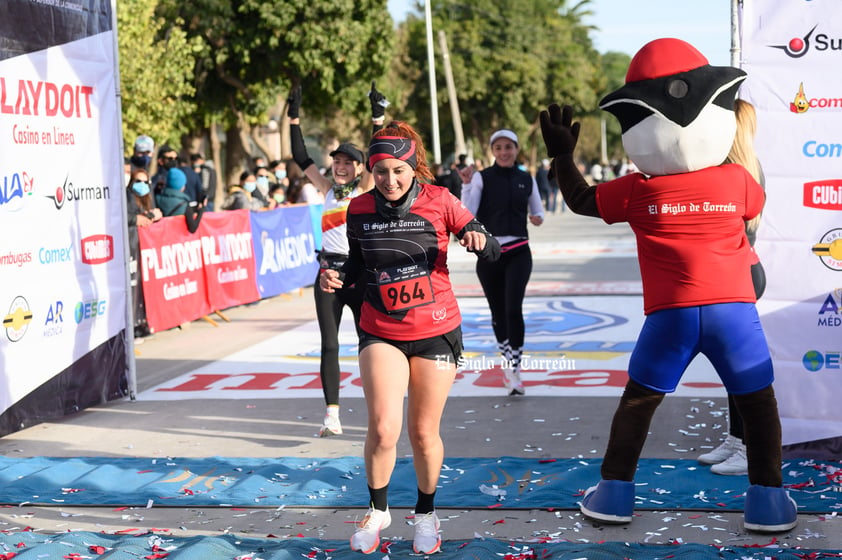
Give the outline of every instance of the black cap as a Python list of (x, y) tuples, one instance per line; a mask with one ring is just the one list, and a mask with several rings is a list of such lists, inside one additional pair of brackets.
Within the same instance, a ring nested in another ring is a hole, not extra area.
[(339, 153), (343, 153), (359, 163), (364, 163), (364, 157), (362, 153), (354, 144), (350, 143), (341, 143), (338, 147), (329, 154), (332, 157)]

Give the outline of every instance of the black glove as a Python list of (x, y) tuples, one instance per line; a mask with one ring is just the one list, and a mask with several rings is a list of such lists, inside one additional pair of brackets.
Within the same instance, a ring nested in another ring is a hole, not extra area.
[(385, 113), (385, 108), (389, 106), (390, 103), (383, 94), (376, 89), (376, 82), (372, 81), (371, 89), (368, 95), (371, 105), (372, 119), (378, 119), (384, 117)]
[(577, 143), (580, 130), (580, 122), (572, 123), (573, 108), (567, 105), (562, 108), (556, 104), (551, 104), (546, 111), (540, 111), (540, 121), (543, 139), (547, 149), (548, 156), (552, 158), (562, 155), (572, 154)]
[(300, 111), (302, 95), (302, 89), (300, 84), (292, 88), (287, 99), (288, 106), (287, 115), (290, 119), (297, 119), (300, 115)]

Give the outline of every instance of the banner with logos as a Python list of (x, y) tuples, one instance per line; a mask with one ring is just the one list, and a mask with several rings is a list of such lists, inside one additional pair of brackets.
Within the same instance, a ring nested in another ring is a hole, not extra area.
[(151, 225), (137, 228), (140, 245), (140, 259), (139, 264), (147, 321), (151, 332), (165, 330), (196, 319), (213, 311), (209, 302), (201, 235), (198, 229), (195, 234), (190, 234), (184, 216), (176, 216), (162, 219)]
[(274, 296), (313, 284), (318, 267), (315, 250), (313, 208), (304, 205), (279, 208), (263, 212), (244, 210), (204, 213), (194, 234), (189, 232), (183, 216), (165, 218), (149, 226), (138, 228), (140, 244), (140, 272), (148, 324), (152, 332), (164, 330), (192, 321), (216, 311)]
[(767, 198), (756, 247), (766, 270), (768, 286), (758, 305), (775, 364), (776, 391), (784, 427), (784, 443), (795, 443), (842, 436), (842, 290), (842, 76), (842, 72), (830, 71), (842, 62), (842, 4), (836, 0), (746, 0), (741, 13), (742, 67), (749, 75), (739, 95), (753, 104), (757, 111), (758, 126), (755, 145), (766, 177)]
[(122, 174), (120, 110), (116, 94), (114, 10), (110, 0), (91, 0), (83, 3), (10, 0), (4, 4), (0, 27), (0, 311), (4, 321), (0, 338), (0, 435), (124, 395), (127, 389), (127, 284), (124, 252), (125, 208)]
[(321, 209), (321, 205), (307, 205), (303, 206), (293, 206), (269, 212), (255, 212), (251, 214), (251, 219), (257, 268), (257, 280), (261, 299), (292, 291), (297, 288), (313, 284), (319, 267), (316, 254), (317, 242), (315, 232), (321, 233), (320, 220), (318, 227), (314, 227), (313, 212)]

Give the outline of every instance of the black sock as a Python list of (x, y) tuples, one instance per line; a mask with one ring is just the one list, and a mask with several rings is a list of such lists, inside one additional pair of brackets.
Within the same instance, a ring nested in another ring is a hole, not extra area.
[(419, 515), (430, 513), (435, 511), (434, 503), (435, 497), (435, 491), (430, 494), (423, 493), (419, 488), (417, 491), (418, 496), (414, 514)]
[(382, 511), (386, 511), (388, 508), (388, 485), (378, 489), (374, 489), (369, 486), (368, 488), (370, 496), (370, 507)]

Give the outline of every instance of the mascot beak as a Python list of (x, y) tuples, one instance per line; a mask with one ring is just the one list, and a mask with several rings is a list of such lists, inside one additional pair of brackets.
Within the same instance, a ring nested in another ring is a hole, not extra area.
[(603, 98), (598, 106), (613, 114), (618, 119), (623, 133), (654, 113), (684, 128), (694, 121), (705, 108), (713, 103), (732, 112), (737, 91), (746, 76), (745, 71), (732, 67), (715, 67), (707, 64), (698, 68), (672, 75), (632, 82)]

